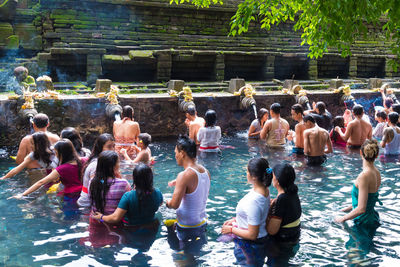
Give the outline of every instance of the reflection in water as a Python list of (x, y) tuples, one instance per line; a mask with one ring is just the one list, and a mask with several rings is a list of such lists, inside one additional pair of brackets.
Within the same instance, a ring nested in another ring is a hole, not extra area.
[[(66, 220), (62, 200), (54, 195), (48, 195), (42, 190), (23, 200), (6, 200), (10, 196), (24, 191), (29, 185), (27, 176), (22, 173), (16, 177), (5, 181), (0, 181), (0, 263), (7, 266), (44, 266), (48, 265), (67, 266), (129, 266), (136, 265), (171, 266), (176, 265), (233, 266), (236, 261), (233, 242), (228, 243), (216, 242), (223, 222), (234, 216), (237, 203), (246, 194), (250, 187), (246, 182), (246, 168), (248, 160), (253, 157), (262, 155), (266, 157), (272, 166), (278, 163), (287, 162), (295, 166), (302, 208), (300, 244), (291, 247), (275, 244), (267, 246), (265, 262), (272, 266), (296, 265), (301, 266), (343, 266), (351, 264), (367, 265), (400, 266), (400, 223), (399, 219), (400, 205), (400, 166), (398, 161), (377, 161), (376, 165), (382, 176), (382, 184), (379, 191), (380, 199), (385, 205), (375, 207), (379, 213), (382, 225), (375, 231), (377, 236), (363, 239), (361, 234), (351, 227), (347, 228), (332, 222), (341, 207), (350, 204), (350, 192), (355, 178), (362, 170), (362, 164), (359, 152), (347, 151), (346, 148), (334, 147), (334, 154), (328, 156), (328, 161), (319, 170), (306, 167), (303, 158), (291, 155), (291, 146), (282, 151), (271, 151), (260, 143), (250, 147), (246, 138), (234, 138), (226, 137), (221, 140), (224, 145), (231, 145), (237, 148), (223, 150), (221, 156), (203, 160), (211, 175), (211, 184), (207, 210), (208, 217), (207, 236), (207, 244), (202, 245), (199, 253), (195, 257), (188, 253), (179, 253), (179, 245), (171, 249), (168, 230), (164, 225), (159, 232), (149, 232), (147, 246), (139, 244), (145, 238), (139, 234), (130, 236), (123, 231), (115, 233), (112, 240), (115, 244), (96, 248), (78, 242), (84, 237), (89, 237), (89, 220), (87, 215), (74, 220)], [(160, 189), (166, 199), (171, 197), (173, 190), (166, 184), (184, 170), (176, 164), (174, 154), (175, 139), (173, 142), (156, 142), (152, 148), (153, 154), (158, 156), (157, 162), (154, 166), (154, 186)], [(161, 206), (158, 214), (163, 220), (176, 218), (175, 212)], [(14, 163), (8, 159), (0, 159), (0, 174), (5, 173)], [(131, 182), (132, 167), (127, 164), (128, 168), (122, 171)], [(270, 186), (271, 198), (276, 197), (277, 191)]]

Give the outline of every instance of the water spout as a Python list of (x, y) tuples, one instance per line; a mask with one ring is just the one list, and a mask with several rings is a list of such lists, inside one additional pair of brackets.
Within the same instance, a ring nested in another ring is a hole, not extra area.
[(256, 104), (252, 104), (253, 112), (254, 110), (255, 119), (257, 119), (257, 111)]
[(118, 121), (116, 122), (121, 121), (121, 117), (120, 113), (116, 112), (114, 116), (115, 116), (115, 121)]

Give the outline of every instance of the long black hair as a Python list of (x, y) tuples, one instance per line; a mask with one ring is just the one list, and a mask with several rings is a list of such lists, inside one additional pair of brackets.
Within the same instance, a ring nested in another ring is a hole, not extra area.
[(134, 168), (133, 173), (133, 180), (138, 200), (139, 200), (139, 210), (141, 206), (140, 203), (150, 196), (150, 194), (154, 191), (153, 182), (153, 173), (150, 167), (144, 163), (140, 163)]
[[(336, 116), (333, 121), (333, 128), (335, 128), (337, 126), (341, 128), (343, 128), (345, 127), (344, 122), (344, 117), (342, 116)], [(332, 140), (336, 142), (340, 135), (333, 129), (332, 136)]]
[[(106, 203), (106, 196), (111, 186), (115, 181), (115, 167), (119, 159), (118, 154), (114, 151), (104, 151), (99, 154), (96, 170), (95, 176), (92, 180), (90, 186), (90, 191), (91, 205), (95, 207), (99, 211), (104, 214), (104, 210)], [(110, 183), (107, 178), (111, 178), (112, 180)]]
[(258, 181), (266, 187), (270, 187), (271, 183), (273, 177), (272, 170), (269, 166), (267, 159), (263, 158), (252, 158), (248, 163), (247, 169), (252, 177), (256, 177)]
[(35, 132), (37, 133), (32, 134), (32, 136), (34, 147), (33, 155), (34, 159), (43, 161), (47, 166), (48, 167), (51, 163), (51, 157), (53, 153), (50, 148), (50, 144), (49, 140), (47, 136), (44, 132)]
[(83, 146), (83, 142), (81, 137), (79, 133), (75, 128), (71, 127), (66, 127), (68, 128), (64, 128), (61, 132), (61, 138), (65, 138), (70, 140), (79, 156), (85, 156), (85, 152), (82, 150)]
[(97, 137), (94, 144), (91, 154), (89, 158), (86, 162), (83, 172), (84, 173), (87, 167), (91, 162), (93, 159), (98, 158), (100, 154), (103, 150), (104, 145), (109, 141), (114, 141), (114, 137), (111, 134), (105, 133)]
[(294, 184), (294, 182), (296, 178), (295, 170), (294, 169), (290, 164), (286, 163), (284, 164), (278, 164), (273, 167), (273, 172), (280, 185), (283, 189), (285, 193), (290, 194), (297, 194), (298, 190), (298, 188), (296, 184)]
[(204, 119), (205, 119), (205, 127), (211, 127), (215, 126), (217, 118), (216, 112), (214, 110), (210, 109), (206, 111)]
[(69, 139), (60, 139), (54, 146), (54, 148), (57, 152), (59, 160), (59, 166), (63, 164), (67, 163), (71, 161), (76, 161), (78, 168), (78, 176), (80, 181), (82, 182), (82, 163), (72, 143)]

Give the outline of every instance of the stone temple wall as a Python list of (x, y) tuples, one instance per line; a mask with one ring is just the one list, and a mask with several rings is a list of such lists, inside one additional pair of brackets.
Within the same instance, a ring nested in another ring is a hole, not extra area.
[[(51, 123), (49, 129), (59, 134), (64, 127), (74, 127), (79, 130), (86, 143), (91, 144), (96, 136), (105, 132), (112, 133), (112, 122), (107, 119), (105, 113), (105, 99), (75, 97), (59, 100), (39, 100), (35, 106), (38, 112), (42, 112), (48, 114)], [(146, 132), (155, 137), (163, 137), (176, 136), (187, 131), (184, 124), (185, 115), (178, 110), (178, 99), (160, 95), (144, 96), (121, 96), (120, 101), (121, 106), (130, 105), (135, 109), (135, 120), (139, 122), (142, 132)], [(253, 110), (241, 110), (239, 106), (239, 97), (227, 94), (223, 95), (211, 96), (195, 94), (194, 99), (199, 116), (204, 116), (207, 109), (214, 109), (217, 113), (219, 125), (224, 133), (230, 134), (238, 131), (247, 130), (254, 117)], [(0, 147), (18, 145), (22, 137), (29, 133), (28, 121), (21, 121), (18, 113), (24, 101), (18, 100), (0, 100)], [(295, 102), (294, 96), (278, 94), (271, 95), (256, 95), (257, 108), (265, 107), (269, 108), (272, 103), (279, 102), (282, 106), (282, 116), (289, 121), (293, 128), (294, 123), (290, 116), (290, 108)], [(340, 101), (339, 95), (330, 93), (309, 93), (309, 101), (324, 101), (332, 115), (343, 115), (344, 109), (343, 105), (339, 105)], [(353, 93), (358, 102), (373, 116), (373, 103), (379, 97), (379, 93)]]
[(0, 71), (19, 64), (27, 65), (35, 76), (46, 73), (51, 75), (55, 81), (86, 81), (93, 82), (97, 77), (109, 78), (115, 81), (166, 81), (170, 79), (183, 79), (189, 81), (219, 81), (241, 76), (249, 80), (286, 79), (295, 75), (296, 79), (315, 79), (319, 78), (390, 77), (399, 75), (392, 72), (387, 59), (390, 55), (390, 42), (386, 42), (380, 30), (370, 25), (367, 40), (357, 40), (352, 47), (353, 56), (344, 59), (334, 50), (321, 59), (311, 60), (307, 58), (308, 46), (301, 46), (300, 32), (293, 32), (293, 21), (273, 27), (271, 31), (262, 30), (256, 22), (251, 25), (249, 32), (237, 37), (228, 36), (231, 18), (239, 1), (231, 0), (207, 9), (198, 9), (189, 5), (170, 5), (168, 0), (135, 1), (131, 0), (40, 0), (24, 0), (20, 1), (8, 0), (8, 4), (0, 9)]

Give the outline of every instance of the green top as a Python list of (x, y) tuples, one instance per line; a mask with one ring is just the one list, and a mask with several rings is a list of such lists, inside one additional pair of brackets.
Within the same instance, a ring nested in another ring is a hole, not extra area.
[[(379, 215), (374, 209), (376, 202), (378, 202), (382, 205), (381, 201), (378, 198), (379, 194), (380, 193), (377, 192), (373, 193), (369, 193), (368, 196), (367, 204), (365, 213), (362, 214), (354, 219), (354, 223), (357, 225), (374, 226), (379, 226), (380, 224), (379, 219)], [(359, 191), (357, 187), (353, 183), (353, 187), (351, 192), (352, 198), (352, 204), (354, 210), (358, 205), (358, 195)]]

